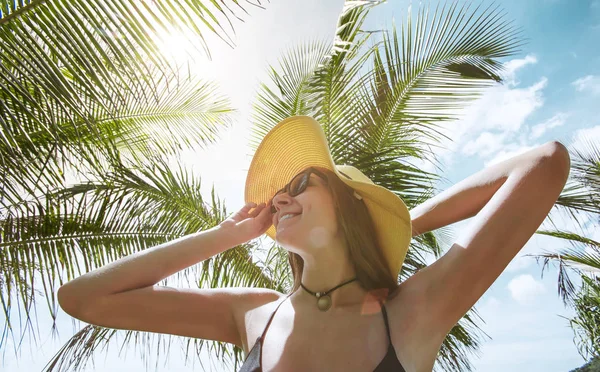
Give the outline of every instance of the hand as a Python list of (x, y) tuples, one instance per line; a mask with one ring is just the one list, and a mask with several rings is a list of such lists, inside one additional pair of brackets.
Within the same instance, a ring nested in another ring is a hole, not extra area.
[[(272, 214), (270, 209), (270, 202), (258, 204), (250, 202), (237, 212), (233, 214), (219, 224), (220, 228), (227, 229), (236, 237), (237, 244), (242, 244), (265, 233), (272, 224)], [(249, 211), (253, 208), (252, 212)]]

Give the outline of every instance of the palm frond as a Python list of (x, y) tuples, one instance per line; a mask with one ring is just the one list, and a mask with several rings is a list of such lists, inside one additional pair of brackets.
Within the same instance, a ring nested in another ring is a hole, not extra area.
[(465, 4), (457, 11), (458, 3), (454, 2), (446, 11), (446, 4), (440, 10), (438, 4), (430, 22), (429, 9), (420, 8), (414, 28), (410, 8), (406, 23), (402, 24), (399, 36), (395, 24), (392, 28), (392, 36), (383, 33), (383, 57), (377, 49), (373, 62), (376, 78), (371, 83), (372, 97), (370, 105), (372, 107), (370, 121), (364, 123), (363, 137), (374, 153), (389, 146), (396, 146), (396, 141), (405, 137), (408, 127), (415, 127), (422, 131), (427, 131), (442, 122), (458, 119), (457, 112), (469, 101), (479, 97), (483, 89), (501, 81), (500, 75), (503, 66), (495, 59), (515, 54), (519, 45), (518, 32), (512, 29), (497, 11), (487, 9), (481, 14), (477, 14), (478, 7), (472, 12), (467, 12), (471, 4)]
[(572, 213), (582, 211), (600, 215), (600, 147), (596, 144), (585, 138), (581, 138), (580, 148), (575, 148), (571, 147), (568, 149), (571, 157), (571, 165), (569, 177), (571, 181), (569, 187), (562, 192), (557, 202), (557, 204), (567, 209)]
[[(285, 268), (276, 266), (275, 257), (267, 257), (265, 261), (252, 262), (258, 246), (253, 243), (248, 243), (231, 249), (211, 258), (192, 268), (199, 287), (219, 288), (224, 287), (263, 287), (285, 292), (290, 286), (289, 275), (285, 275)], [(165, 337), (171, 339), (171, 335), (153, 334), (135, 331), (114, 331), (95, 326), (87, 326), (75, 335), (71, 339), (52, 359), (45, 371), (76, 371), (85, 366), (89, 359), (94, 356), (94, 351), (109, 344), (116, 342), (119, 334), (125, 333), (125, 340), (122, 344), (121, 349), (130, 344), (141, 346), (153, 343), (154, 338), (160, 344)], [(243, 351), (236, 346), (227, 343), (198, 339), (178, 338), (183, 349), (185, 343), (186, 356), (190, 354), (190, 347), (202, 365), (200, 355), (201, 349), (207, 347), (212, 361), (222, 364), (222, 367), (231, 368), (230, 363), (235, 370), (243, 360)], [(227, 214), (224, 207), (216, 198), (213, 189), (212, 198), (213, 211), (221, 210), (223, 215)], [(189, 270), (178, 273), (178, 277), (182, 274), (188, 276)], [(170, 346), (163, 357), (168, 358)], [(273, 246), (269, 252), (275, 252)], [(166, 279), (163, 284), (168, 284)], [(279, 254), (277, 258), (283, 257)]]
[[(210, 56), (206, 40), (209, 35), (217, 36), (229, 44), (230, 32), (224, 27), (236, 14), (237, 10), (246, 11), (246, 6), (235, 0), (231, 2), (236, 10), (229, 7), (226, 1), (195, 2), (175, 0), (167, 2), (139, 2), (135, 0), (81, 1), (38, 0), (34, 1), (1, 1), (0, 6), (0, 113), (3, 187), (10, 193), (7, 204), (19, 201), (18, 195), (42, 193), (52, 185), (65, 183), (65, 176), (61, 170), (66, 165), (76, 165), (82, 162), (92, 166), (99, 161), (98, 151), (112, 145), (115, 138), (127, 132), (140, 138), (140, 125), (163, 123), (163, 132), (156, 132), (152, 139), (171, 130), (177, 137), (160, 136), (162, 144), (169, 141), (178, 146), (191, 142), (207, 143), (214, 139), (216, 125), (222, 122), (228, 104), (219, 97), (211, 104), (214, 87), (186, 80), (160, 46), (174, 29), (181, 31), (181, 37), (197, 38), (191, 45), (203, 48), (203, 53)], [(18, 186), (12, 186), (14, 180), (23, 180)], [(260, 3), (247, 2), (249, 5), (261, 7)], [(22, 164), (31, 164), (27, 170), (22, 169)]]
[(575, 338), (574, 340), (576, 344), (580, 355), (587, 360), (591, 357), (600, 357), (600, 279), (596, 278), (589, 278), (584, 276), (582, 288), (574, 302), (575, 306), (576, 316), (569, 320), (570, 325), (573, 330)]
[[(202, 146), (215, 141), (219, 129), (230, 122), (229, 102), (218, 93), (213, 83), (172, 75), (168, 77), (157, 77), (150, 86), (142, 86), (138, 92), (131, 92), (128, 84), (117, 92), (127, 99), (118, 105), (113, 112), (104, 112), (95, 108), (93, 102), (88, 103), (95, 114), (93, 131), (82, 122), (57, 121), (53, 135), (40, 129), (29, 132), (4, 132), (18, 147), (10, 149), (0, 144), (3, 161), (3, 169), (12, 169), (2, 173), (2, 183), (5, 189), (3, 205), (9, 205), (19, 201), (19, 195), (35, 195), (37, 190), (43, 190), (57, 183), (52, 173), (64, 183), (64, 168), (70, 168), (82, 174), (105, 168), (107, 162), (116, 150), (154, 153), (157, 149), (165, 154), (172, 153), (181, 147)], [(22, 120), (19, 127), (35, 128), (26, 121)]]
[(491, 337), (481, 330), (477, 323), (484, 320), (479, 315), (474, 306), (450, 331), (441, 346), (434, 366), (434, 370), (439, 371), (472, 371), (472, 367), (469, 361), (469, 354), (480, 356), (478, 350), (483, 342), (483, 338), (491, 339)]
[(252, 135), (250, 145), (256, 149), (262, 138), (275, 124), (287, 117), (295, 115), (307, 115), (311, 114), (311, 108), (308, 104), (310, 100), (310, 93), (307, 88), (310, 78), (319, 65), (323, 63), (325, 58), (331, 47), (329, 42), (311, 42), (292, 49), (280, 59), (280, 64), (284, 70), (281, 74), (272, 67), (269, 68), (269, 79), (273, 86), (273, 88), (262, 82), (254, 107)]
[[(596, 275), (600, 275), (600, 243), (588, 238), (570, 232), (539, 230), (536, 233), (566, 240), (573, 244), (578, 243), (576, 248), (564, 249), (558, 253), (548, 252), (536, 255), (527, 255), (534, 257), (538, 262), (542, 260), (542, 276), (546, 267), (552, 262), (557, 262), (559, 266), (558, 274), (558, 293), (565, 305), (573, 305), (579, 290), (573, 283), (569, 276), (569, 272), (579, 274)], [(587, 247), (587, 250), (582, 247)]]
[(295, 115), (310, 115), (325, 125), (324, 130), (328, 133), (327, 125), (337, 119), (335, 123), (344, 123), (343, 118), (348, 116), (348, 110), (339, 112), (344, 106), (331, 107), (337, 97), (342, 95), (364, 64), (369, 55), (369, 51), (359, 56), (360, 51), (370, 37), (370, 33), (365, 33), (360, 29), (370, 9), (382, 3), (380, 0), (354, 1), (350, 0), (345, 2), (337, 24), (336, 33), (333, 42), (316, 41), (303, 44), (284, 54), (279, 65), (281, 74), (271, 67), (269, 79), (274, 88), (262, 83), (257, 102), (254, 108), (253, 117), (255, 124), (252, 131), (251, 147), (255, 149), (266, 133), (277, 123), (287, 117)]
[[(228, 212), (212, 190), (212, 201), (206, 203), (200, 193), (200, 180), (181, 168), (175, 168), (161, 158), (147, 158), (144, 163), (133, 164), (129, 161), (114, 165), (114, 173), (99, 176), (100, 181), (79, 184), (50, 193), (44, 204), (23, 203), (11, 209), (8, 217), (2, 221), (3, 234), (0, 246), (5, 254), (0, 256), (0, 266), (4, 279), (2, 299), (7, 315), (11, 305), (10, 294), (14, 287), (22, 293), (19, 297), (26, 309), (31, 305), (31, 299), (22, 291), (35, 289), (35, 273), (41, 275), (46, 298), (52, 317), (56, 319), (57, 307), (55, 295), (57, 278), (63, 285), (63, 278), (71, 279), (127, 255), (197, 231), (212, 228), (226, 218)], [(230, 286), (263, 287), (282, 290), (280, 284), (270, 278), (267, 271), (251, 259), (257, 245), (248, 243), (229, 250), (178, 273), (177, 277), (193, 275), (199, 287), (226, 287)], [(29, 269), (22, 278), (11, 273), (25, 264)], [(220, 348), (231, 348), (223, 343)]]

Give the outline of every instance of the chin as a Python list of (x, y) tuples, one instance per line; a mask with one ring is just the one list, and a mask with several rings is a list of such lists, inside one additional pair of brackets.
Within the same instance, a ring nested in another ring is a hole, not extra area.
[(287, 250), (295, 253), (299, 253), (297, 247), (302, 245), (299, 239), (298, 235), (285, 230), (282, 231), (277, 231), (275, 238), (276, 242), (281, 246)]
[(293, 231), (293, 229), (282, 229), (281, 231), (277, 231), (276, 238), (277, 243), (279, 244), (287, 250), (291, 252), (301, 254), (299, 253), (305, 250), (307, 246), (313, 249), (320, 249), (329, 246), (334, 234), (323, 227), (317, 226), (307, 231)]

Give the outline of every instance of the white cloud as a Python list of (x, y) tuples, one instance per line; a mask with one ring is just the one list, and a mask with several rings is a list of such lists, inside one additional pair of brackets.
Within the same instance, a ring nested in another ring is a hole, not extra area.
[(484, 96), (476, 107), (472, 107), (470, 111), (465, 119), (470, 122), (471, 129), (495, 129), (505, 132), (515, 132), (519, 131), (528, 116), (543, 105), (542, 90), (547, 86), (547, 79), (544, 77), (537, 82), (529, 87), (523, 88), (511, 89), (507, 86), (500, 86), (490, 89), (489, 93)]
[(578, 79), (572, 82), (572, 85), (574, 85), (576, 90), (582, 92), (590, 92), (594, 94), (600, 94), (600, 76), (592, 75), (588, 75)]
[(534, 258), (530, 257), (520, 256), (514, 257), (504, 271), (507, 272), (514, 272), (521, 271), (531, 266), (532, 263), (535, 262)]
[(543, 105), (542, 91), (547, 86), (547, 79), (543, 77), (531, 86), (520, 88), (516, 88), (520, 83), (516, 78), (516, 74), (525, 67), (537, 63), (537, 57), (528, 54), (525, 58), (511, 60), (504, 63), (502, 75), (505, 83), (486, 89), (480, 98), (468, 106), (456, 113), (461, 118), (451, 123), (444, 123), (438, 130), (452, 139), (450, 141), (443, 139), (430, 150), (434, 151), (437, 159), (441, 162), (441, 172), (437, 170), (431, 161), (411, 158), (411, 162), (416, 166), (426, 171), (441, 173), (452, 166), (456, 154), (460, 153), (472, 156), (485, 157), (502, 148), (506, 148), (511, 135), (518, 132), (529, 115)]
[(547, 291), (543, 283), (534, 279), (532, 275), (528, 274), (522, 274), (512, 279), (508, 284), (508, 288), (512, 296), (515, 300), (521, 304), (531, 304), (534, 298), (538, 295)]
[(461, 152), (466, 155), (470, 156), (475, 154), (479, 154), (479, 156), (487, 156), (497, 151), (503, 147), (503, 144), (506, 137), (506, 133), (502, 133), (482, 132), (476, 140), (471, 140), (462, 147)]
[(543, 135), (548, 130), (556, 127), (564, 125), (567, 118), (568, 118), (569, 114), (561, 112), (556, 114), (549, 119), (541, 123), (536, 125), (531, 128), (531, 135), (532, 139), (536, 139)]
[(446, 167), (451, 167), (457, 153), (461, 153), (484, 158), (501, 149), (516, 150), (523, 145), (513, 138), (521, 131), (524, 124), (530, 115), (544, 105), (543, 92), (548, 82), (547, 78), (543, 77), (530, 86), (516, 87), (517, 83), (514, 77), (517, 71), (528, 64), (535, 63), (535, 59), (531, 57), (520, 60), (507, 61), (507, 83), (487, 89), (482, 97), (460, 112), (460, 119), (441, 127), (441, 132), (451, 138), (451, 142), (442, 140), (441, 145), (444, 149), (436, 151), (438, 157)]
[(504, 63), (504, 68), (503, 77), (508, 84), (512, 86), (518, 85), (519, 83), (516, 79), (516, 72), (526, 66), (530, 64), (535, 64), (538, 62), (536, 57), (532, 55), (528, 55), (522, 59), (514, 59)]

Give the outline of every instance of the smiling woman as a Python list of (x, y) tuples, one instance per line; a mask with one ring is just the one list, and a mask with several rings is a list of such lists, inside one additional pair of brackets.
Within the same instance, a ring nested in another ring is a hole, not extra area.
[[(442, 343), (450, 329), (482, 295), (533, 233), (556, 199), (566, 180), (569, 159), (559, 144), (551, 143), (476, 174), (424, 204), (415, 214), (421, 233), (481, 211), (471, 230), (441, 258), (398, 285), (396, 281), (412, 235), (411, 217), (403, 201), (390, 191), (373, 183), (362, 172), (351, 166), (333, 164), (320, 124), (306, 115), (284, 119), (266, 135), (254, 156), (248, 172), (245, 195), (250, 201), (240, 210), (213, 228), (126, 257), (65, 284), (59, 291), (59, 302), (67, 314), (100, 326), (174, 334), (233, 343), (243, 349), (247, 357), (240, 371), (338, 370), (375, 371), (431, 371)], [(271, 234), (288, 253), (295, 283), (287, 295), (265, 288), (225, 288), (186, 290), (155, 286), (158, 281), (193, 264), (264, 234)], [(281, 220), (289, 212), (296, 216)]]

